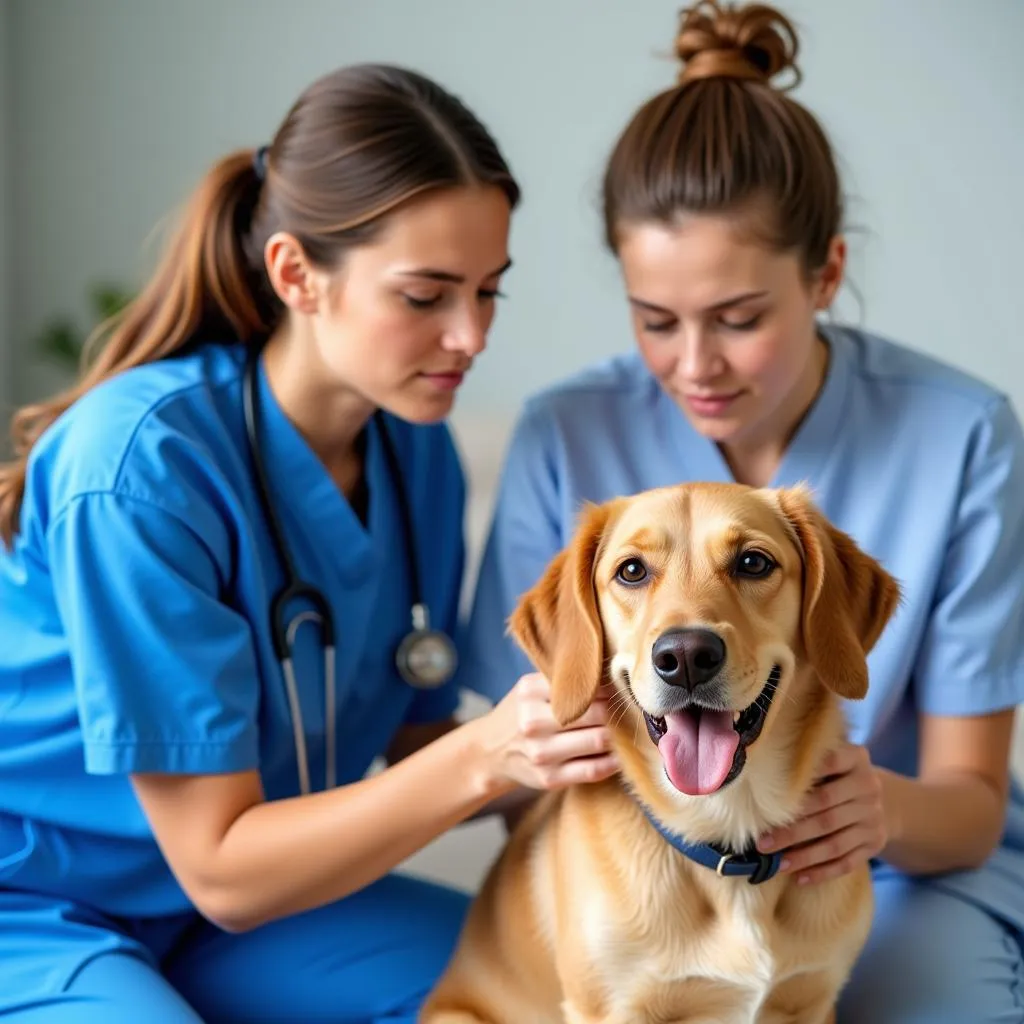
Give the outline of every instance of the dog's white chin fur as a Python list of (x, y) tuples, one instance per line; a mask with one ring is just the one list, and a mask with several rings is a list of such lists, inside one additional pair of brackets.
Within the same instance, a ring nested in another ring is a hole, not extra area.
[[(638, 745), (647, 745), (643, 755), (650, 760), (661, 791), (666, 798), (662, 811), (663, 824), (692, 842), (716, 841), (737, 849), (743, 849), (767, 830), (789, 824), (798, 815), (800, 799), (794, 797), (791, 782), (791, 751), (765, 741), (779, 710), (795, 668), (795, 656), (788, 647), (778, 646), (762, 653), (767, 665), (764, 674), (765, 680), (776, 663), (781, 668), (778, 689), (758, 739), (747, 748), (745, 765), (739, 776), (714, 793), (697, 796), (685, 794), (674, 787), (665, 773), (655, 744), (651, 742), (642, 722), (636, 732)], [(613, 678), (620, 678), (623, 672), (633, 679), (632, 664), (628, 658), (617, 654), (609, 663)], [(664, 806), (673, 808), (670, 814), (664, 814)]]

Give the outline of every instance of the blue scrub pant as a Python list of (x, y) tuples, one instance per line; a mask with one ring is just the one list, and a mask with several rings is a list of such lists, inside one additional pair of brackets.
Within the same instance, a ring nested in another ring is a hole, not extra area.
[[(449, 958), (468, 903), (461, 893), (393, 875), (342, 902), (240, 935), (228, 935), (195, 918), (126, 930), (96, 914), (35, 896), (0, 891), (0, 1021), (7, 1024), (253, 1024), (382, 1022), (413, 1024), (418, 1006)], [(885, 876), (876, 879), (876, 917), (872, 935), (840, 1004), (839, 1024), (1024, 1024), (1024, 965), (1019, 936), (978, 907), (929, 883)]]
[(0, 889), (0, 1020), (5, 1024), (314, 1024), (414, 1024), (421, 1003), (450, 958), (469, 900), (454, 890), (394, 874), (337, 903), (240, 934), (226, 934), (196, 916), (129, 925), (51, 898)]
[(1020, 935), (974, 904), (942, 889), (940, 882), (916, 880), (894, 873), (874, 876), (876, 911), (871, 935), (839, 1004), (838, 1024), (1022, 1024), (1024, 1020), (1024, 962)]

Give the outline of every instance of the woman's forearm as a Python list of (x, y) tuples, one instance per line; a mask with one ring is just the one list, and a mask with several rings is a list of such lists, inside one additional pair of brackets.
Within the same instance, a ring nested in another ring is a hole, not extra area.
[[(414, 742), (396, 745), (397, 763), (361, 781), (325, 792), (267, 802), (258, 770), (221, 773), (134, 773), (131, 778), (139, 801), (170, 868), (198, 909), (223, 928), (237, 931), (337, 901), (379, 879), (436, 838), (521, 785), (536, 790), (556, 790), (570, 785), (598, 782), (618, 772), (618, 761), (608, 745), (608, 701), (601, 695), (571, 728), (562, 728), (550, 708), (550, 684), (541, 675), (526, 675), (492, 711), (447, 732), (447, 724), (427, 731), (446, 733), (416, 751)], [(429, 738), (421, 728), (404, 740)]]
[(975, 775), (964, 773), (938, 779), (915, 779), (877, 768), (880, 775), (889, 830), (889, 841), (881, 853), (885, 860), (908, 874), (930, 874), (977, 867), (987, 858), (998, 843), (1002, 833), (1005, 813), (1005, 799), (993, 784)]
[(451, 732), (380, 773), (351, 785), (304, 797), (257, 804), (240, 815), (226, 833), (218, 849), (213, 873), (218, 891), (210, 902), (221, 909), (218, 923), (240, 930), (337, 900), (384, 876), (416, 851), (502, 794), (502, 787), (483, 770), (474, 728), (469, 724)]

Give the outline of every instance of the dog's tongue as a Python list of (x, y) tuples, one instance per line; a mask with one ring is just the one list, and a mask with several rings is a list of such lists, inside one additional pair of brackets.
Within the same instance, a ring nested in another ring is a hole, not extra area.
[(666, 731), (658, 743), (658, 748), (670, 780), (677, 789), (688, 795), (705, 795), (717, 791), (723, 784), (731, 768), (740, 737), (734, 728), (732, 712), (691, 709), (672, 713), (665, 716)]

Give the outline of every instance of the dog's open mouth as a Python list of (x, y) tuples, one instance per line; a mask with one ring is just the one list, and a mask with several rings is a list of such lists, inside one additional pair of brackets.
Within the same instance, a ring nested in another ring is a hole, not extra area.
[(782, 668), (774, 666), (762, 690), (750, 705), (741, 711), (709, 709), (696, 703), (658, 718), (643, 712), (649, 736), (659, 749), (669, 779), (675, 788), (689, 795), (706, 795), (715, 792), (736, 778), (744, 767), (747, 748), (759, 737), (776, 690)]

